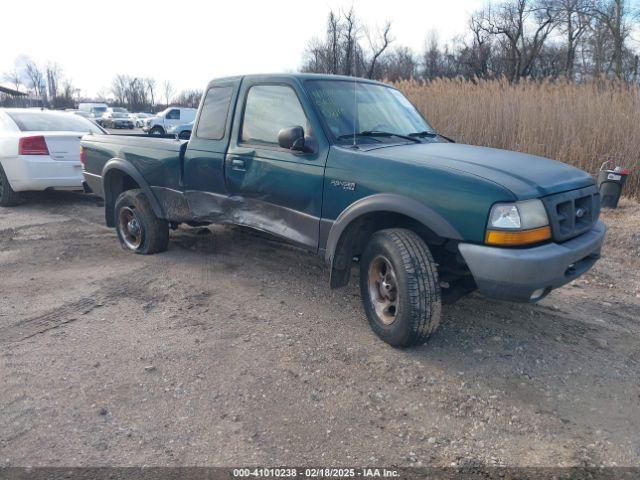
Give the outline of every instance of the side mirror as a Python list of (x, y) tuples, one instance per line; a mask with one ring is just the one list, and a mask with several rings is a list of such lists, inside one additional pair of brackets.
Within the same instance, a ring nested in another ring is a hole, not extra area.
[(312, 148), (305, 144), (304, 128), (300, 126), (295, 126), (293, 127), (281, 129), (278, 134), (278, 146), (285, 149), (307, 153), (311, 152)]

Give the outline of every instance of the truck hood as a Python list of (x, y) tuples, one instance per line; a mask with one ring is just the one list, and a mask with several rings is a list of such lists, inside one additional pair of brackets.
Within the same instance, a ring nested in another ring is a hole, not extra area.
[(437, 168), (460, 171), (480, 177), (500, 185), (509, 190), (519, 199), (539, 197), (592, 185), (595, 181), (588, 173), (564, 163), (542, 157), (512, 151), (454, 143), (433, 143), (408, 144), (371, 148), (370, 154), (395, 160)]

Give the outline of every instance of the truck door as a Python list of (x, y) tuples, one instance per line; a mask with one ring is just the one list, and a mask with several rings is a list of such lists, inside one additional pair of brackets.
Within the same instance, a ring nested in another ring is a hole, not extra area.
[(181, 122), (181, 109), (175, 108), (167, 112), (165, 118), (165, 131), (168, 131), (172, 127), (179, 125)]
[[(236, 119), (225, 163), (226, 186), (230, 194), (239, 201), (234, 202), (237, 214), (235, 221), (282, 237), (317, 250), (320, 224), (324, 170), (329, 146), (323, 131), (308, 102), (304, 91), (295, 80), (284, 80), (280, 77), (269, 82), (269, 78), (244, 80), (241, 88)], [(304, 130), (306, 144), (312, 146), (312, 152), (303, 153), (279, 147), (278, 142), (279, 130), (300, 125)]]
[(237, 96), (240, 80), (210, 84), (205, 93), (189, 142), (184, 158), (183, 184), (186, 191), (203, 194), (200, 197), (208, 197), (213, 204), (212, 209), (221, 209), (220, 205), (227, 196), (224, 174), (224, 161), (229, 141), (235, 100)]

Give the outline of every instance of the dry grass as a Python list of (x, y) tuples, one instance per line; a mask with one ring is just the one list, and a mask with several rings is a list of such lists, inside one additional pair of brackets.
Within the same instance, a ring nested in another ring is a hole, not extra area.
[(438, 131), (463, 143), (475, 144), (515, 150), (543, 156), (563, 161), (595, 174), (603, 161), (609, 160), (633, 169), (623, 193), (640, 198), (640, 92), (623, 84), (588, 84), (523, 82), (515, 85), (501, 80), (480, 81), (476, 83), (460, 80), (441, 79), (426, 84), (415, 81), (404, 81), (397, 84), (430, 121)]

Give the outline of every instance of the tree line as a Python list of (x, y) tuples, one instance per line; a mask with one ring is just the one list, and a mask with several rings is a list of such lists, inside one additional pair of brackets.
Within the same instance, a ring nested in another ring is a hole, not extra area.
[(639, 52), (631, 46), (631, 33), (638, 25), (638, 13), (632, 10), (628, 0), (508, 0), (491, 3), (471, 15), (467, 22), (467, 33), (449, 42), (441, 42), (434, 32), (429, 32), (422, 52), (415, 52), (403, 45), (394, 45), (391, 22), (387, 22), (382, 28), (372, 29), (358, 18), (353, 8), (347, 11), (329, 11), (326, 34), (312, 39), (307, 46), (300, 70), (307, 72), (351, 75), (394, 81), (411, 78), (429, 80), (441, 77), (460, 77), (468, 79), (506, 78), (513, 82), (523, 79), (564, 78), (579, 82), (596, 79), (616, 79), (631, 83), (638, 83)]
[[(524, 78), (537, 80), (565, 78), (577, 82), (592, 80), (615, 79), (629, 83), (638, 83), (639, 53), (632, 45), (632, 32), (640, 28), (638, 12), (632, 10), (629, 0), (504, 0), (488, 4), (467, 19), (467, 34), (443, 43), (434, 32), (427, 32), (424, 48), (419, 52), (395, 43), (391, 21), (376, 30), (362, 22), (354, 10), (328, 12), (326, 34), (309, 40), (300, 69), (305, 72), (351, 75), (393, 81), (414, 78), (428, 81), (440, 77), (474, 79), (505, 78), (514, 83)], [(59, 64), (51, 62), (41, 65), (26, 56), (19, 56), (15, 63), (15, 67), (2, 75), (3, 80), (39, 99), (42, 106), (53, 108), (73, 108), (81, 101), (104, 101), (136, 111), (157, 111), (171, 104), (197, 108), (202, 90), (185, 90), (177, 93), (171, 81), (159, 83), (153, 78), (119, 74), (114, 77), (109, 88), (102, 91), (97, 98), (84, 98)], [(1, 97), (0, 104), (10, 101), (8, 97)]]
[[(96, 98), (83, 97), (80, 90), (64, 72), (62, 66), (57, 63), (48, 62), (42, 66), (29, 57), (21, 56), (16, 59), (14, 69), (3, 73), (2, 78), (16, 90), (26, 93), (37, 98), (41, 106), (57, 109), (74, 108), (82, 101), (102, 101), (107, 102), (111, 105), (124, 107), (133, 112), (145, 111), (150, 112), (156, 112), (170, 105), (189, 107), (197, 107), (202, 94), (202, 90), (184, 90), (177, 93), (171, 81), (166, 81), (159, 85), (155, 79), (148, 77), (139, 77), (121, 74), (114, 77), (109, 88), (99, 93)], [(12, 99), (7, 98), (0, 98), (0, 106), (4, 103), (8, 105)]]

